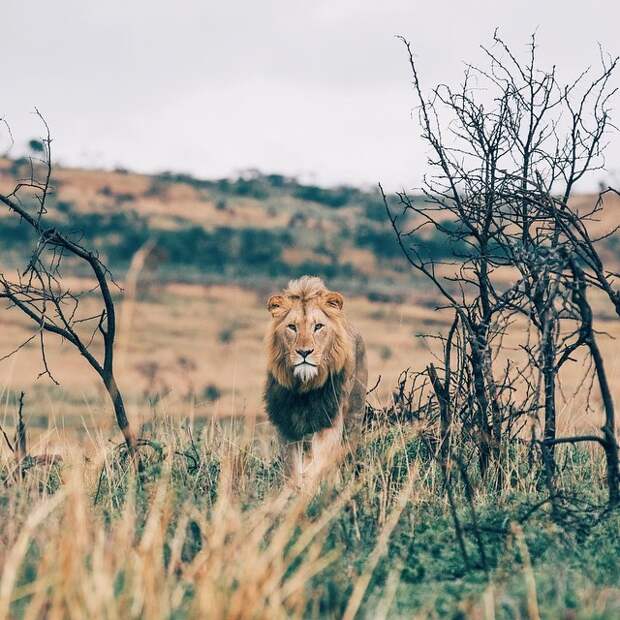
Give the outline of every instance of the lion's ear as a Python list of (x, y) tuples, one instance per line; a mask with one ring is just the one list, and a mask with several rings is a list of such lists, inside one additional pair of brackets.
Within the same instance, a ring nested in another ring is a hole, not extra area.
[(282, 314), (285, 309), (285, 298), (281, 295), (273, 295), (268, 299), (267, 304), (267, 308), (274, 318)]
[(330, 307), (338, 310), (342, 310), (344, 303), (344, 299), (343, 295), (337, 292), (330, 292), (325, 293), (324, 299), (326, 304)]

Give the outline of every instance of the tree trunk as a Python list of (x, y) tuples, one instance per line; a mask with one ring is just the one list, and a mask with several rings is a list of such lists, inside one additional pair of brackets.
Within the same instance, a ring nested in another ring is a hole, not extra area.
[(477, 403), (478, 416), (477, 420), (480, 434), (479, 445), (479, 461), (481, 474), (484, 478), (488, 471), (491, 452), (491, 432), (487, 418), (488, 406), (488, 401), (486, 395), (483, 364), (484, 364), (477, 340), (475, 335), (473, 335), (471, 344), (471, 356), (472, 370), (474, 382), (474, 390)]
[(543, 369), (542, 369), (544, 389), (544, 422), (543, 439), (545, 443), (545, 448), (543, 451), (543, 464), (549, 484), (552, 484), (555, 473), (555, 447), (553, 442), (556, 438), (556, 414), (555, 391), (556, 383), (555, 352), (552, 337), (552, 330), (548, 328), (547, 333), (543, 335)]
[(605, 440), (605, 450), (607, 465), (607, 477), (610, 507), (614, 507), (620, 504), (619, 473), (618, 444), (615, 429), (615, 413), (613, 400), (607, 379), (602, 356), (597, 344), (593, 333), (591, 333), (589, 345), (593, 359), (601, 392), (605, 413), (605, 423), (602, 429)]
[(117, 423), (119, 428), (123, 434), (128, 451), (133, 459), (137, 458), (137, 441), (128, 420), (123, 399), (112, 373), (103, 376), (103, 381), (112, 402)]

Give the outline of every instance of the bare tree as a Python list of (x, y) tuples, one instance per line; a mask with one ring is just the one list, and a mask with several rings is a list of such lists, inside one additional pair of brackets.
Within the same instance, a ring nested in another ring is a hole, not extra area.
[[(12, 279), (0, 272), (0, 299), (8, 299), (9, 307), (22, 313), (32, 324), (34, 332), (24, 343), (5, 357), (12, 355), (33, 339), (39, 340), (43, 366), (42, 375), (47, 375), (52, 381), (57, 382), (47, 361), (46, 342), (49, 335), (56, 336), (71, 344), (98, 374), (111, 400), (117, 423), (124, 437), (127, 448), (132, 456), (136, 456), (136, 438), (129, 423), (123, 399), (114, 374), (114, 348), (116, 333), (116, 314), (111, 286), (112, 278), (109, 270), (96, 252), (90, 250), (69, 235), (47, 225), (46, 217), (49, 199), (53, 191), (52, 178), (51, 136), (46, 122), (37, 110), (37, 114), (44, 125), (46, 134), (42, 141), (43, 153), (40, 159), (30, 159), (30, 175), (20, 181), (9, 195), (0, 194), (0, 202), (32, 232), (33, 248), (26, 265)], [(74, 293), (63, 281), (63, 269), (68, 263), (76, 269), (85, 267), (94, 283), (87, 292)], [(86, 296), (95, 297), (99, 303), (99, 309), (88, 317), (80, 313), (80, 304)], [(102, 354), (98, 356), (95, 349), (102, 348)]]
[[(504, 445), (522, 416), (543, 420), (541, 445), (545, 475), (552, 491), (555, 468), (554, 447), (568, 438), (558, 438), (556, 397), (560, 372), (576, 349), (585, 346), (594, 359), (600, 354), (587, 315), (587, 297), (580, 287), (595, 285), (605, 291), (619, 312), (620, 296), (613, 286), (613, 277), (605, 268), (589, 232), (589, 223), (600, 205), (583, 214), (570, 207), (570, 201), (580, 180), (604, 165), (603, 154), (610, 125), (610, 98), (616, 91), (609, 85), (619, 60), (602, 55), (599, 73), (591, 78), (589, 69), (565, 85), (558, 80), (555, 67), (545, 70), (538, 67), (535, 36), (531, 38), (527, 59), (522, 62), (496, 32), (491, 47), (481, 47), (489, 63), (483, 67), (468, 65), (462, 85), (455, 89), (442, 83), (424, 95), (411, 45), (405, 39), (424, 141), (430, 146), (429, 164), (433, 174), (425, 178), (421, 197), (398, 193), (400, 212), (383, 195), (385, 206), (403, 253), (413, 268), (431, 283), (442, 299), (440, 308), (450, 308), (460, 323), (466, 355), (462, 384), (446, 390), (433, 366), (428, 370), (444, 419), (461, 419), (475, 428), (481, 473), (485, 475), (491, 463), (499, 464)], [(617, 484), (617, 448), (611, 408), (606, 405), (607, 417), (603, 440), (616, 459), (609, 467), (610, 501), (618, 496), (610, 487)], [(439, 261), (424, 255), (421, 243), (429, 232), (440, 235), (451, 250), (449, 258)], [(513, 359), (504, 342), (516, 322), (525, 327), (520, 347), (525, 359)], [(444, 376), (449, 379), (449, 361), (446, 357)], [(575, 256), (585, 265), (580, 272)]]

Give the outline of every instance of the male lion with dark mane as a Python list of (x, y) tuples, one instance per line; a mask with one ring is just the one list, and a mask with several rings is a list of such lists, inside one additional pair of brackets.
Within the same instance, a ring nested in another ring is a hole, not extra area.
[(314, 477), (340, 456), (344, 447), (353, 448), (363, 423), (368, 374), (364, 341), (347, 321), (343, 312), (344, 298), (340, 293), (329, 291), (319, 277), (304, 276), (290, 282), (283, 292), (269, 298), (267, 306), (273, 318), (267, 335), (268, 367), (265, 400), (268, 416), (278, 430), (288, 471), (298, 481), (307, 476)]

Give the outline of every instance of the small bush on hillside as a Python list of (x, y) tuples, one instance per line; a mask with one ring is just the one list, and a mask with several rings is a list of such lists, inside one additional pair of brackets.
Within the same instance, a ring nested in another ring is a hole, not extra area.
[(261, 200), (266, 198), (270, 195), (268, 189), (260, 179), (246, 179), (240, 178), (230, 185), (230, 190), (235, 194), (239, 196), (249, 197)]
[(335, 208), (338, 208), (346, 205), (356, 193), (357, 190), (349, 187), (341, 187), (332, 189), (311, 185), (299, 185), (294, 191), (294, 196), (303, 200), (307, 200)]
[(67, 214), (71, 213), (74, 209), (74, 206), (72, 202), (66, 201), (58, 201), (55, 206), (56, 210), (61, 213), (63, 214)]
[(203, 390), (201, 394), (203, 400), (210, 402), (214, 402), (220, 399), (222, 394), (221, 390), (214, 384), (208, 384)]
[(356, 235), (356, 242), (359, 246), (370, 250), (377, 256), (381, 258), (388, 258), (390, 259), (402, 257), (402, 252), (392, 230), (386, 226), (380, 227), (363, 225), (358, 228)]
[(28, 143), (29, 149), (34, 153), (43, 153), (45, 149), (43, 142), (39, 139), (31, 139)]

